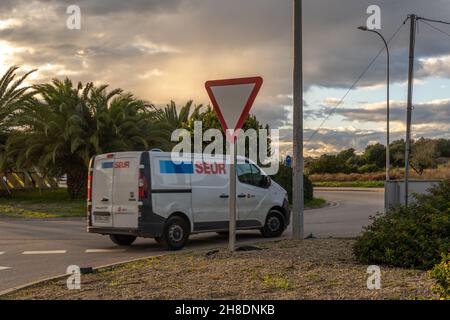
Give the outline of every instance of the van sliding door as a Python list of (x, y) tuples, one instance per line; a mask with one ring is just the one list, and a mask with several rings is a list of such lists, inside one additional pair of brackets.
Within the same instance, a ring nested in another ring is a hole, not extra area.
[(116, 228), (138, 228), (138, 202), (139, 198), (138, 191), (139, 169), (139, 160), (137, 156), (130, 157), (130, 156), (118, 154), (114, 160), (114, 174), (113, 203), (112, 209), (114, 218), (113, 226)]

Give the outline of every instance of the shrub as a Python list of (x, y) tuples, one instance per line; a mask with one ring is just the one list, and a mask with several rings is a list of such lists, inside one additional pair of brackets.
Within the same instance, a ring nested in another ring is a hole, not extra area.
[(376, 164), (366, 164), (357, 169), (359, 173), (372, 173), (380, 171)]
[(408, 207), (398, 206), (391, 208), (386, 215), (378, 215), (372, 218), (373, 222), (357, 239), (354, 245), (353, 250), (356, 257), (361, 263), (376, 264), (385, 264), (404, 267), (415, 267), (423, 269), (429, 269), (439, 262), (441, 254), (447, 252), (450, 247), (450, 179), (428, 190), (430, 194), (422, 195), (415, 195), (416, 201)]
[(442, 260), (439, 264), (435, 265), (433, 269), (429, 271), (431, 277), (436, 280), (436, 284), (432, 288), (435, 293), (439, 294), (442, 299), (450, 299), (450, 253), (448, 254), (442, 254)]
[[(274, 175), (272, 177), (273, 180), (279, 184), (285, 189), (286, 189), (288, 193), (289, 201), (292, 202), (292, 185), (293, 169), (290, 167), (288, 167), (282, 163), (280, 163), (279, 171)], [(309, 178), (305, 174), (304, 179), (304, 197), (305, 201), (313, 199), (313, 185)]]

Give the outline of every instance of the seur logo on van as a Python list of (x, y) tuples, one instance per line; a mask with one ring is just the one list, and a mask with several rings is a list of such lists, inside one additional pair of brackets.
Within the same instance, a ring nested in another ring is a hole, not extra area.
[(225, 165), (224, 163), (200, 163), (200, 162), (195, 164), (196, 172), (196, 173), (201, 174), (226, 174), (226, 170)]
[(130, 168), (130, 162), (128, 161), (118, 161), (114, 162), (103, 162), (102, 165), (102, 169), (110, 169), (114, 168), (115, 169)]
[(130, 168), (130, 162), (128, 161), (116, 161), (114, 164), (114, 168), (117, 169), (126, 168)]
[(198, 162), (194, 164), (185, 162), (180, 164), (177, 164), (169, 160), (160, 160), (160, 173), (165, 174), (193, 174), (195, 166), (195, 173), (200, 174), (213, 175), (217, 175), (226, 174), (226, 167), (224, 163), (212, 163)]

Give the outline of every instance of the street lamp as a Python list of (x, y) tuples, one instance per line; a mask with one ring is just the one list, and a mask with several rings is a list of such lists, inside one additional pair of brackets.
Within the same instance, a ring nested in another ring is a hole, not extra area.
[(375, 30), (369, 29), (365, 26), (361, 26), (357, 29), (364, 31), (372, 32), (377, 34), (383, 41), (385, 45), (387, 56), (387, 114), (386, 112), (387, 120), (387, 134), (386, 141), (387, 139), (386, 152), (386, 181), (390, 180), (389, 170), (390, 172), (390, 146), (389, 148), (390, 142), (390, 106), (389, 108), (390, 100), (390, 93), (389, 89), (390, 85), (390, 56), (388, 44), (384, 38), (379, 32)]

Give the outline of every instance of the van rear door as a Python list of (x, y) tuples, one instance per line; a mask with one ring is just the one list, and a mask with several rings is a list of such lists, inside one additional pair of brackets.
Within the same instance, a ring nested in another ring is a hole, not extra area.
[(113, 227), (118, 228), (138, 228), (139, 190), (139, 169), (140, 153), (134, 152), (132, 153), (117, 153), (114, 160), (113, 181), (113, 204), (112, 208), (113, 220)]
[(92, 194), (92, 225), (98, 227), (113, 227), (112, 204), (113, 175), (114, 167), (114, 157), (113, 153), (108, 155), (100, 155), (95, 157), (95, 161), (93, 171)]

